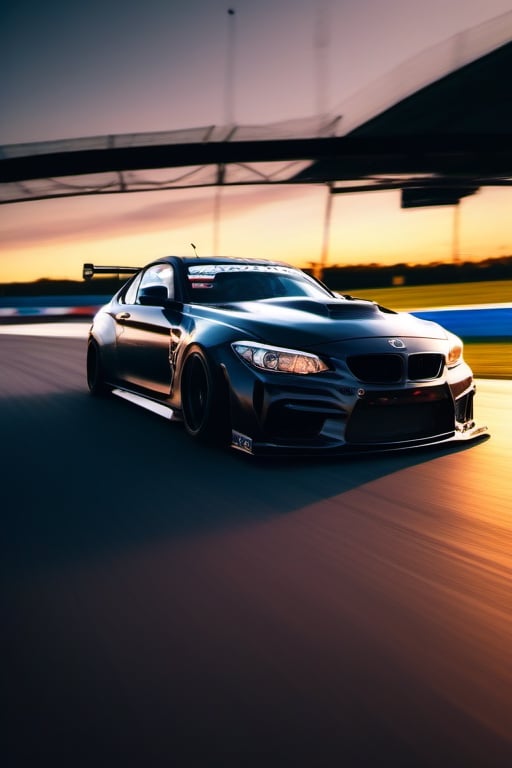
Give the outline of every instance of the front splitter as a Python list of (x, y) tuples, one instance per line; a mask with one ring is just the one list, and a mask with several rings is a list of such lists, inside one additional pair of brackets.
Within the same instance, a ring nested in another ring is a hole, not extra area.
[(463, 430), (456, 430), (451, 433), (424, 439), (397, 443), (362, 444), (336, 443), (310, 445), (302, 444), (289, 445), (273, 443), (256, 442), (251, 438), (233, 429), (232, 433), (231, 447), (235, 450), (254, 456), (323, 456), (351, 456), (411, 451), (432, 447), (466, 443), (491, 436), (487, 426), (475, 425)]

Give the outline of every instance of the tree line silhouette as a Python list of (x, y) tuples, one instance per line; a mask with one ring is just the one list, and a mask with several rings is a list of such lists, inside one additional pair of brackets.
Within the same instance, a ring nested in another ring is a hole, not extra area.
[[(323, 282), (334, 290), (343, 290), (349, 288), (378, 288), (399, 285), (415, 286), (420, 285), (491, 281), (512, 279), (512, 256), (506, 256), (486, 259), (478, 262), (472, 261), (453, 263), (437, 262), (419, 265), (400, 263), (389, 265), (372, 264), (344, 265), (334, 265), (324, 268)], [(19, 296), (29, 297), (34, 296), (109, 296), (116, 292), (127, 279), (125, 275), (117, 277), (97, 277), (90, 281), (78, 280), (58, 280), (43, 278), (30, 282), (0, 283), (0, 297)], [(306, 267), (305, 271), (313, 274), (315, 270)]]
[(339, 290), (346, 288), (379, 288), (403, 285), (411, 286), (506, 280), (512, 279), (512, 256), (485, 259), (478, 262), (443, 263), (417, 264), (396, 263), (392, 265), (335, 265), (324, 268), (322, 280), (332, 289)]

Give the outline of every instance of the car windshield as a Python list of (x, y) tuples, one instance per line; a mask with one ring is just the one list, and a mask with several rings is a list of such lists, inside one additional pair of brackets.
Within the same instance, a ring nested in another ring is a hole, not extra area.
[(190, 299), (192, 303), (219, 304), (287, 297), (307, 297), (325, 300), (332, 297), (329, 291), (305, 274), (292, 268), (261, 265), (233, 265), (214, 264), (191, 266), (188, 271), (188, 279)]

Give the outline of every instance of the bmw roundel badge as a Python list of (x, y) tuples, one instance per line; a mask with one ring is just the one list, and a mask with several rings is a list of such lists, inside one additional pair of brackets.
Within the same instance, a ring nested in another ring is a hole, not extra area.
[(405, 349), (406, 347), (405, 343), (400, 339), (396, 338), (390, 338), (392, 339), (388, 339), (388, 342), (393, 348), (398, 349)]

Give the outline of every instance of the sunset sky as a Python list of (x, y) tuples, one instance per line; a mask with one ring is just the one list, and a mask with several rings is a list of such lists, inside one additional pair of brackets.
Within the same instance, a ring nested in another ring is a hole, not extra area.
[[(227, 123), (229, 102), (234, 122), (243, 125), (262, 124), (310, 116), (319, 112), (336, 114), (337, 106), (415, 55), (491, 18), (510, 11), (510, 0), (306, 0), (239, 0), (230, 4), (216, 0), (117, 2), (93, 0), (85, 4), (27, 1), (0, 9), (0, 145), (100, 135), (160, 131)], [(212, 253), (214, 238), (214, 188), (16, 203), (0, 206), (0, 282), (51, 277), (80, 278), (82, 262), (142, 264), (167, 253), (190, 254), (193, 241), (200, 256)], [(453, 208), (401, 210), (399, 192), (338, 195), (333, 201), (329, 263), (420, 262), (452, 258)], [(279, 187), (225, 188), (222, 193), (219, 250), (221, 254), (284, 259), (303, 266), (320, 258), (327, 190), (323, 187)], [(471, 259), (512, 253), (512, 231), (509, 214), (511, 194), (508, 190), (486, 189), (460, 203), (460, 257)], [(232, 82), (226, 77), (228, 38), (234, 39)]]

